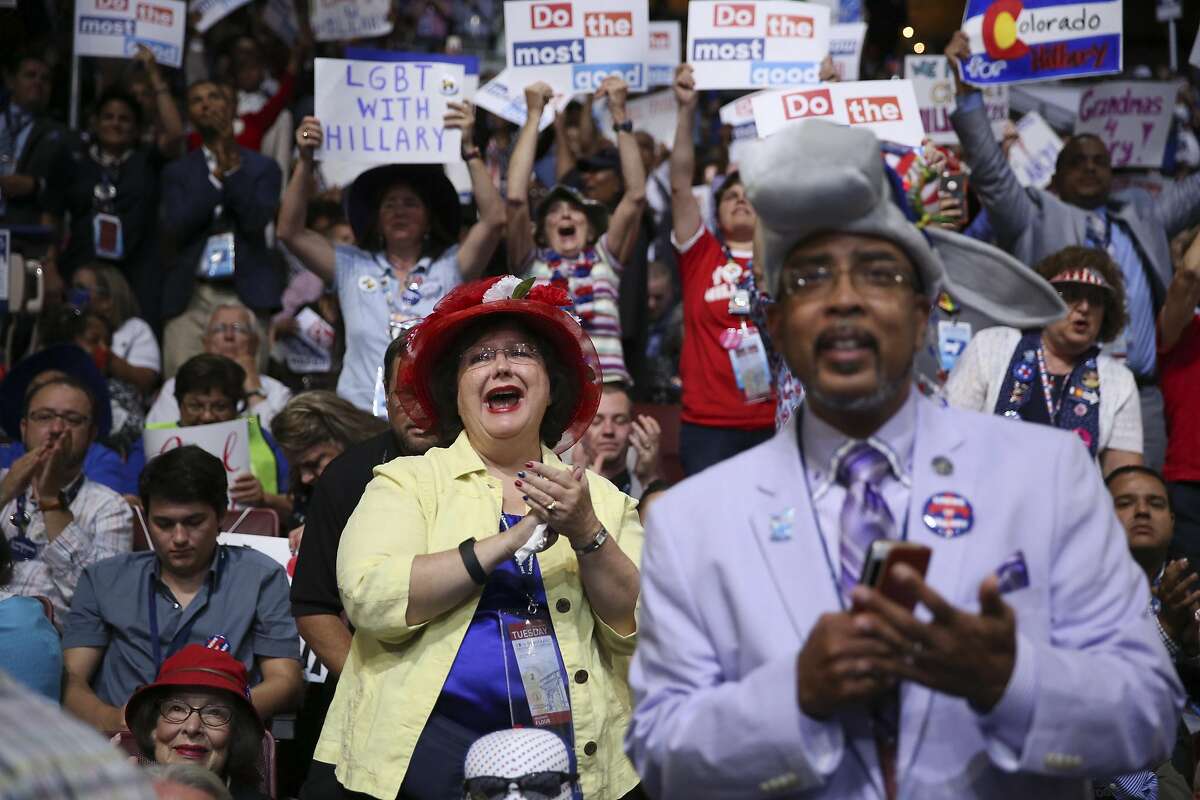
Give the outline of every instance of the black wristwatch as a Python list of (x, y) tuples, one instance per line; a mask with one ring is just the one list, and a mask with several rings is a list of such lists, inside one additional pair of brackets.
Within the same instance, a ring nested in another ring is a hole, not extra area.
[(620, 132), (632, 133), (634, 129), (633, 121), (628, 119), (621, 123), (614, 123), (612, 127), (614, 133), (622, 133)]

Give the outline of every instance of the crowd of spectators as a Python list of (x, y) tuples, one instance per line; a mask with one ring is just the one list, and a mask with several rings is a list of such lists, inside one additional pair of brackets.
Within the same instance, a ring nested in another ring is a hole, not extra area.
[[(495, 639), (490, 604), (523, 597), (551, 618), (570, 699), (588, 710), (557, 728), (547, 796), (644, 797), (620, 743), (631, 714), (627, 682), (642, 531), (652, 496), (775, 437), (810, 390), (797, 380), (775, 294), (879, 289), (883, 271), (858, 270), (846, 284), (828, 264), (804, 264), (774, 288), (762, 271), (763, 223), (736, 159), (740, 144), (718, 110), (734, 94), (697, 91), (689, 64), (678, 66), (668, 89), (679, 111), (673, 137), (661, 142), (632, 123), (626, 82), (611, 76), (539, 125), (555, 91), (543, 81), (522, 87), (529, 118), (517, 126), (467, 102), (451, 103), (443, 126), (460, 131), (466, 186), (457, 188), (440, 164), (370, 166), (338, 184), (314, 157), (324, 138), (313, 100), (313, 59), (356, 46), (482, 56), (486, 82), (503, 47), (500, 0), (393, 4), (393, 33), (369, 42), (314, 42), (305, 19), (288, 41), (264, 22), (269, 2), (255, 0), (200, 34), (190, 22), (183, 68), (164, 68), (144, 46), (128, 59), (84, 59), (78, 126), (66, 125), (70, 34), (38, 11), (0, 9), (0, 26), (18, 25), (30, 41), (6, 54), (0, 102), (0, 229), (9, 231), (13, 255), (38, 264), (41, 302), (7, 308), (0, 372), (0, 720), (35, 714), (87, 754), (77, 723), (17, 697), (8, 676), (151, 764), (154, 787), (189, 786), (215, 797), (439, 797), (465, 780), (487, 795), (489, 747), (546, 747), (537, 737), (480, 738), (462, 773), (462, 758), (479, 734), (533, 723), (470, 683), (500, 680), (483, 654)], [(1087, 447), (1154, 597), (1149, 613), (1189, 695), (1188, 714), (1200, 725), (1200, 496), (1200, 154), (1200, 97), (1183, 78), (1164, 170), (1117, 171), (1098, 136), (1066, 136), (1048, 189), (1020, 186), (977, 88), (955, 78), (957, 145), (918, 148), (920, 163), (961, 168), (970, 188), (962, 197), (928, 196), (887, 155), (894, 201), (947, 265), (926, 333), (932, 367), (916, 376), (922, 393), (945, 405), (1071, 431)], [(510, 320), (455, 329), (434, 358), (424, 321), (463, 311), (482, 279), (507, 302), (563, 296), (577, 326), (566, 333)], [(497, 361), (521, 375), (512, 407), (545, 388), (553, 437), (532, 418), (514, 433), (476, 417), (469, 373)], [(1089, 774), (1098, 797), (1191, 797), (1197, 759), (1184, 721), (1172, 757), (1134, 774)], [(148, 453), (146, 431), (187, 437), (185, 429), (244, 420), (246, 465), (193, 443)], [(528, 593), (515, 556), (540, 523), (553, 525), (587, 567), (566, 569), (545, 550)], [(288, 544), (283, 560), (217, 538), (256, 517)], [(149, 791), (117, 761), (87, 777), (63, 762), (45, 785), (110, 778), (135, 798)], [(980, 280), (991, 255), (975, 256), (963, 236), (988, 243), (1007, 261)], [(420, 545), (383, 547), (378, 531), (401, 524)], [(865, 59), (862, 77), (894, 77), (895, 59)], [(961, 31), (944, 48), (955, 66), (970, 54)], [(563, 359), (558, 339), (577, 332), (584, 344)], [(379, 602), (390, 581), (409, 608)], [(564, 485), (525, 460), (561, 466)], [(1156, 190), (1118, 188), (1152, 176)], [(507, 571), (512, 586), (476, 580)], [(829, 348), (865, 346), (848, 334)], [(486, 584), (479, 611), (464, 603)]]

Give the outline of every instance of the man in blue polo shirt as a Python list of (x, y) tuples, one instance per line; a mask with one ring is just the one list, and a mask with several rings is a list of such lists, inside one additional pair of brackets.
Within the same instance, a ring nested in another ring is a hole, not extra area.
[(275, 561), (251, 549), (218, 545), (219, 519), (226, 506), (227, 478), (220, 460), (194, 446), (184, 446), (150, 460), (142, 474), (139, 488), (153, 550), (114, 557), (90, 566), (80, 577), (62, 641), (67, 679), (63, 706), (105, 732), (125, 728), (123, 706), (136, 688), (154, 680), (161, 662), (188, 643), (222, 647), (244, 663), (259, 680), (251, 690), (251, 701), (264, 719), (297, 707), (302, 691), (297, 628), (290, 613), (286, 573)]

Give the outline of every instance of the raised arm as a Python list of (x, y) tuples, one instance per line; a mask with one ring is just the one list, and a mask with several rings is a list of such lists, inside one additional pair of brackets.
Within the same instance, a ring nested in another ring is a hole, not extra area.
[(143, 45), (138, 45), (134, 60), (142, 65), (155, 96), (155, 103), (160, 125), (156, 145), (163, 159), (174, 158), (182, 154), (182, 146), (185, 134), (182, 120), (167, 83), (161, 74), (152, 51)]
[[(625, 265), (632, 256), (638, 239), (641, 218), (646, 205), (646, 176), (636, 139), (631, 130), (619, 130), (616, 135), (624, 187), (624, 193), (613, 214), (608, 227), (608, 246), (620, 264)], [(620, 77), (609, 76), (603, 82), (596, 96), (607, 96), (614, 125), (619, 126), (628, 121), (626, 103), (628, 87)]]
[(1160, 352), (1167, 353), (1177, 344), (1185, 329), (1191, 322), (1195, 314), (1195, 310), (1200, 301), (1200, 236), (1194, 236), (1186, 251), (1168, 289), (1166, 299), (1158, 317), (1159, 339), (1158, 345)]
[(1039, 213), (1037, 206), (1016, 178), (1001, 146), (996, 140), (980, 93), (958, 79), (960, 64), (970, 57), (970, 46), (965, 33), (957, 31), (944, 51), (951, 64), (957, 95), (958, 106), (951, 116), (951, 122), (962, 144), (963, 157), (971, 169), (972, 182), (982, 204), (987, 210), (997, 237), (1002, 245), (1010, 245), (1021, 236)]
[(673, 233), (676, 241), (681, 244), (691, 238), (702, 224), (700, 209), (691, 191), (695, 164), (693, 133), (693, 118), (698, 98), (690, 64), (682, 64), (675, 69), (674, 92), (678, 107), (677, 125), (669, 164)]
[(296, 133), (296, 138), (299, 154), (291, 179), (283, 196), (277, 223), (277, 234), (290, 251), (311, 271), (327, 283), (333, 283), (336, 261), (334, 246), (326, 237), (306, 227), (306, 222), (309, 188), (314, 176), (314, 151), (319, 147), (322, 140), (322, 130), (320, 120), (308, 115), (301, 121)]
[(553, 90), (545, 82), (537, 82), (525, 88), (527, 116), (515, 142), (509, 162), (506, 190), (507, 220), (507, 247), (509, 271), (517, 272), (524, 267), (534, 247), (530, 209), (528, 203), (529, 184), (535, 160), (539, 121), (546, 105), (553, 98)]
[(444, 123), (445, 127), (461, 130), (462, 156), (468, 167), (471, 179), (472, 189), (478, 211), (478, 220), (469, 230), (458, 251), (459, 268), (464, 281), (476, 280), (481, 276), (504, 232), (506, 220), (504, 204), (492, 180), (473, 137), (475, 118), (474, 106), (470, 102), (459, 103), (451, 102)]

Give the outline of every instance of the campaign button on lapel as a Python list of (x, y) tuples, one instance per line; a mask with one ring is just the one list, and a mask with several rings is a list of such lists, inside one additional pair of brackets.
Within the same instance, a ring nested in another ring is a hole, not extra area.
[(953, 463), (947, 457), (938, 455), (933, 458), (931, 464), (934, 471), (940, 476), (950, 476), (953, 472)]
[(943, 492), (932, 495), (926, 502), (922, 514), (923, 522), (933, 533), (948, 539), (967, 534), (973, 526), (974, 516), (971, 504), (960, 494), (953, 492)]

